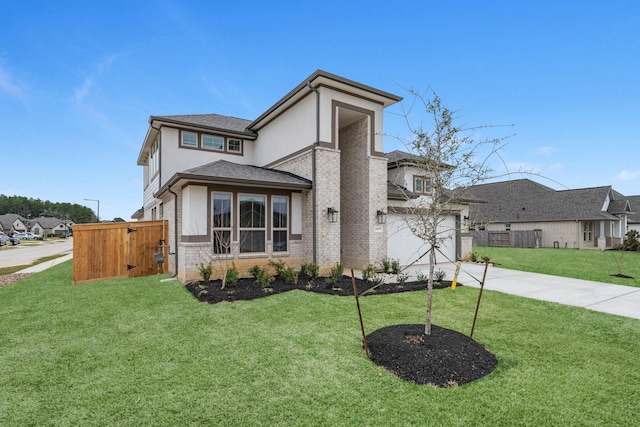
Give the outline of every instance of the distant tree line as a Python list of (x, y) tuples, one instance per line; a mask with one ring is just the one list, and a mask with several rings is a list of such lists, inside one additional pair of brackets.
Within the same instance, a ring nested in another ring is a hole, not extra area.
[(82, 205), (60, 202), (53, 202), (46, 200), (35, 199), (22, 196), (7, 196), (0, 193), (0, 215), (11, 213), (18, 214), (28, 219), (32, 219), (38, 217), (53, 217), (61, 219), (67, 219), (75, 223), (87, 223), (96, 222), (96, 216), (92, 209)]

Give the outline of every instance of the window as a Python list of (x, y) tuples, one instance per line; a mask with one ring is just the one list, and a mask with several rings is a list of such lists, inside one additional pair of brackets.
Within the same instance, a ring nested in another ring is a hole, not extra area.
[(183, 131), (182, 134), (182, 139), (181, 144), (182, 146), (191, 147), (197, 147), (198, 143), (197, 142), (197, 133)]
[(232, 202), (230, 194), (220, 193), (213, 193), (213, 219), (212, 224), (213, 234), (213, 248), (214, 254), (229, 254), (231, 246), (231, 228)]
[(149, 175), (148, 173), (149, 178), (153, 177), (157, 173), (159, 169), (159, 140), (157, 137), (152, 145), (150, 150), (148, 166), (149, 170)]
[(415, 176), (414, 177), (414, 190), (412, 190), (416, 193), (425, 194), (430, 194), (431, 192), (431, 188), (429, 180), (423, 177)]
[(240, 153), (242, 152), (242, 144), (241, 140), (237, 139), (229, 139), (228, 142), (228, 146), (227, 148), (229, 152)]
[(585, 222), (583, 228), (583, 240), (586, 241), (592, 241), (593, 223), (591, 222)]
[(224, 139), (219, 136), (208, 135), (204, 134), (206, 135), (202, 135), (202, 147), (206, 149), (219, 150), (223, 150), (224, 146)]
[(506, 231), (510, 231), (511, 229), (511, 225), (510, 223), (506, 223), (505, 225), (505, 229)]
[(273, 225), (272, 237), (273, 245), (273, 252), (286, 252), (288, 248), (288, 198), (281, 196), (273, 196), (273, 202), (272, 217)]
[(240, 253), (265, 253), (266, 231), (266, 197), (257, 195), (239, 195), (239, 211)]

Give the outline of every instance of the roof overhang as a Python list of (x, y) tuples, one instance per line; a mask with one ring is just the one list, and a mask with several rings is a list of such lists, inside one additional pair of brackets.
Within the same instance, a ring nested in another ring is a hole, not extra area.
[(153, 196), (158, 198), (173, 187), (181, 188), (187, 185), (202, 184), (215, 185), (239, 186), (243, 187), (264, 188), (291, 190), (295, 191), (308, 190), (312, 188), (312, 182), (288, 183), (275, 183), (249, 179), (230, 178), (220, 177), (213, 177), (205, 175), (182, 172), (177, 173), (158, 190)]
[(310, 76), (288, 93), (254, 121), (246, 129), (256, 131), (268, 123), (282, 112), (287, 109), (312, 92), (321, 87), (327, 87), (365, 99), (372, 101), (386, 107), (401, 101), (402, 97), (335, 75), (322, 70), (317, 70)]

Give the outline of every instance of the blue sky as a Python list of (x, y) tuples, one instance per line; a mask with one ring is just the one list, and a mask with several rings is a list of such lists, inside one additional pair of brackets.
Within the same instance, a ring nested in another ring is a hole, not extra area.
[[(183, 1), (61, 1), (12, 2), (4, 7), (0, 19), (0, 144), (4, 167), (0, 179), (0, 193), (82, 204), (95, 209), (96, 204), (82, 199), (99, 199), (102, 219), (126, 218), (142, 205), (142, 168), (135, 164), (151, 115), (215, 113), (253, 120), (318, 68), (405, 97), (407, 88), (437, 91), (446, 106), (457, 112), (461, 125), (514, 124), (512, 128), (497, 128), (478, 134), (479, 138), (513, 134), (494, 167), (499, 172), (526, 170), (541, 175), (533, 179), (557, 189), (611, 185), (626, 196), (640, 193), (640, 1), (380, 1), (239, 1), (235, 2)], [(385, 133), (402, 136), (408, 132), (395, 105), (385, 112)], [(404, 148), (390, 138), (385, 140), (385, 151)]]

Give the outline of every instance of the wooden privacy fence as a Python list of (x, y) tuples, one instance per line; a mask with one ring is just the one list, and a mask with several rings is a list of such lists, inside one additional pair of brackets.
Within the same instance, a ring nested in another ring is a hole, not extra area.
[[(168, 255), (165, 247), (160, 247), (166, 240), (168, 225), (166, 220), (87, 224), (76, 224), (73, 228), (73, 284), (113, 278), (122, 278), (152, 275), (164, 271)], [(163, 253), (164, 263), (155, 262), (157, 253)]]
[(499, 231), (483, 231), (475, 230), (471, 232), (473, 239), (473, 246), (479, 246), (508, 247), (525, 248), (541, 247), (542, 230), (535, 229), (537, 230), (521, 230)]

